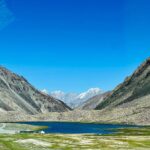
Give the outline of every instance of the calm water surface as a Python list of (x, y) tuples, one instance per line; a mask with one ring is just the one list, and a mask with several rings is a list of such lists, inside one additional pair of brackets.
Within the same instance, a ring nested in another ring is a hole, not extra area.
[(90, 133), (95, 134), (108, 134), (113, 133), (112, 129), (127, 128), (132, 127), (136, 127), (138, 126), (128, 125), (123, 125), (107, 124), (102, 124), (88, 123), (66, 122), (25, 122), (21, 124), (26, 124), (40, 126), (46, 126), (49, 128), (42, 130), (46, 133), (54, 133), (71, 134), (86, 134)]

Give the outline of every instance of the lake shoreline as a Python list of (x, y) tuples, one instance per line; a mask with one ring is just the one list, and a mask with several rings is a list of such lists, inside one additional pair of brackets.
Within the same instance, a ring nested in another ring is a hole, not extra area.
[(9, 125), (6, 129), (16, 128), (22, 130), (34, 130), (35, 132), (36, 133), (22, 133), (8, 134), (0, 133), (0, 147), (1, 149), (14, 150), (28, 150), (30, 149), (35, 150), (64, 149), (62, 150), (75, 149), (77, 150), (84, 149), (82, 150), (93, 149), (115, 150), (117, 149), (120, 150), (130, 149), (133, 150), (137, 150), (141, 149), (146, 150), (150, 148), (150, 127), (130, 128), (124, 128), (116, 129), (119, 131), (114, 134), (88, 134), (90, 133), (84, 134), (67, 134), (51, 133), (45, 134), (38, 132), (36, 132), (39, 126), (32, 126), (32, 125), (9, 123)]
[(53, 112), (42, 114), (32, 115), (24, 114), (17, 112), (8, 112), (0, 115), (0, 122), (19, 122), (38, 121), (44, 121), (66, 122), (84, 122), (89, 123), (116, 124), (121, 124), (138, 125), (149, 126), (150, 124), (150, 120), (149, 116), (150, 114), (150, 110), (146, 110), (149, 111), (139, 115), (138, 113), (135, 113), (137, 110), (133, 108), (116, 108), (118, 109), (104, 110), (93, 110), (89, 111), (77, 110), (66, 112)]
[[(39, 133), (42, 131), (43, 133), (50, 134), (99, 134), (103, 135), (107, 134), (116, 133), (118, 132), (118, 129), (140, 129), (150, 129), (150, 126), (140, 126), (134, 125), (116, 124), (112, 124), (92, 123), (74, 122), (17, 122), (15, 123), (0, 123), (1, 128), (0, 129), (3, 131), (4, 131), (4, 129), (9, 131), (10, 129), (10, 133), (13, 131), (13, 130), (17, 132), (15, 133)], [(4, 133), (6, 133), (5, 132), (0, 132), (0, 133)], [(5, 129), (4, 127), (5, 124)], [(9, 133), (9, 132), (6, 132), (7, 133)]]

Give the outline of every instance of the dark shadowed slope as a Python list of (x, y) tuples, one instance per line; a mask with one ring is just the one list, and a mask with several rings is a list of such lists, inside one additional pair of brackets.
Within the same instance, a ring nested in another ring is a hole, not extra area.
[(144, 96), (149, 96), (149, 97), (148, 99), (147, 97), (147, 102), (150, 101), (150, 97), (149, 95), (150, 93), (150, 58), (149, 58), (139, 67), (138, 68), (131, 76), (126, 78), (124, 82), (115, 88), (111, 95), (105, 99), (102, 103), (100, 103), (96, 109), (101, 109), (106, 108), (104, 107), (110, 108), (118, 106), (121, 106), (123, 103), (126, 107), (130, 105), (130, 102), (135, 101), (141, 100)]
[(11, 72), (5, 68), (4, 67), (0, 67), (0, 111), (14, 111), (22, 113), (34, 114), (52, 112), (62, 112), (70, 110), (70, 108), (65, 104), (61, 101), (54, 98), (39, 91), (32, 86), (27, 80), (22, 77)]

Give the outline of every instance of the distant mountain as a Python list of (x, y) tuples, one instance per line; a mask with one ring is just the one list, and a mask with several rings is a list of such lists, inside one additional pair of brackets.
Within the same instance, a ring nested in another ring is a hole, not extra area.
[(84, 110), (94, 110), (106, 97), (110, 95), (111, 92), (107, 92), (100, 94), (93, 97), (84, 102), (82, 105), (77, 108), (77, 109)]
[(69, 104), (67, 105), (73, 108), (75, 108), (81, 105), (90, 98), (97, 95), (102, 93), (102, 90), (98, 88), (90, 88), (90, 89), (82, 93), (65, 93), (61, 91), (57, 91), (51, 92), (49, 94), (54, 97), (60, 99), (67, 104)]
[[(148, 58), (145, 62), (138, 67), (132, 75), (126, 78), (124, 82), (119, 85), (109, 94), (103, 99), (101, 101), (99, 98), (100, 95), (95, 97), (81, 105), (82, 110), (78, 109), (62, 114), (58, 114), (56, 119), (66, 121), (89, 121), (93, 122), (112, 123), (130, 124), (143, 125), (150, 125), (150, 58)], [(98, 105), (95, 109), (97, 110), (87, 110), (94, 106), (93, 104), (98, 102), (98, 100), (100, 100)], [(53, 116), (47, 116), (48, 120), (53, 119)], [(87, 109), (85, 110), (82, 109)]]
[(1, 29), (11, 22), (13, 19), (14, 18), (12, 14), (8, 8), (7, 8), (5, 0), (0, 0), (0, 29)]
[(111, 96), (106, 97), (106, 99), (98, 105), (96, 109), (112, 108), (119, 107), (125, 107), (127, 108), (131, 106), (131, 105), (138, 108), (139, 107), (146, 103), (147, 107), (148, 108), (143, 107), (145, 108), (142, 110), (146, 111), (146, 109), (148, 109), (150, 110), (150, 58), (148, 58), (145, 62), (138, 67), (138, 68), (131, 76), (127, 77), (123, 83), (116, 87), (110, 95)]
[(70, 110), (70, 109), (66, 104), (59, 100), (50, 96), (39, 91), (30, 84), (26, 79), (21, 76), (15, 74), (3, 67), (0, 67), (0, 112), (18, 112), (28, 114), (34, 114), (52, 112), (62, 112)]

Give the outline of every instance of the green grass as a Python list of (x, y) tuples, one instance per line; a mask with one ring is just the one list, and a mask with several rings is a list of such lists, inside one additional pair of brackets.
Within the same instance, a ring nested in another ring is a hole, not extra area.
[[(82, 134), (43, 134), (45, 135), (39, 134), (26, 134), (28, 133), (20, 134), (9, 135), (5, 134), (0, 134), (0, 150), (54, 150), (96, 150), (100, 149), (105, 150), (124, 150), (128, 149), (135, 150), (140, 150), (138, 149), (146, 150), (150, 149), (150, 127), (140, 127), (142, 128), (137, 128), (119, 129), (117, 133), (114, 135), (102, 135)], [(30, 140), (28, 139), (33, 139), (38, 141), (43, 142), (49, 143), (49, 146), (37, 145), (31, 142), (32, 143), (26, 143), (16, 142), (19, 140)]]
[[(4, 136), (0, 138), (0, 149), (3, 150), (39, 150), (37, 149), (44, 150), (56, 149), (67, 150), (77, 149), (76, 150), (84, 149), (88, 150), (89, 149), (102, 149), (107, 150), (112, 149), (110, 150), (123, 149), (138, 149), (142, 148), (146, 150), (150, 148), (150, 136), (107, 136), (87, 135), (56, 135), (50, 134), (46, 135), (32, 134), (31, 135), (27, 134), (23, 134), (19, 135), (12, 135), (9, 137), (4, 135)], [(25, 143), (23, 144), (15, 142), (22, 139), (34, 139), (36, 140), (50, 143), (50, 147), (38, 146), (31, 143)]]
[(138, 135), (143, 136), (150, 136), (150, 127), (149, 126), (147, 127), (138, 127), (134, 128), (136, 127), (133, 128), (129, 127), (131, 128), (124, 128), (120, 129), (122, 128), (116, 130), (117, 133), (115, 134), (116, 136), (120, 135), (133, 136), (140, 136)]

